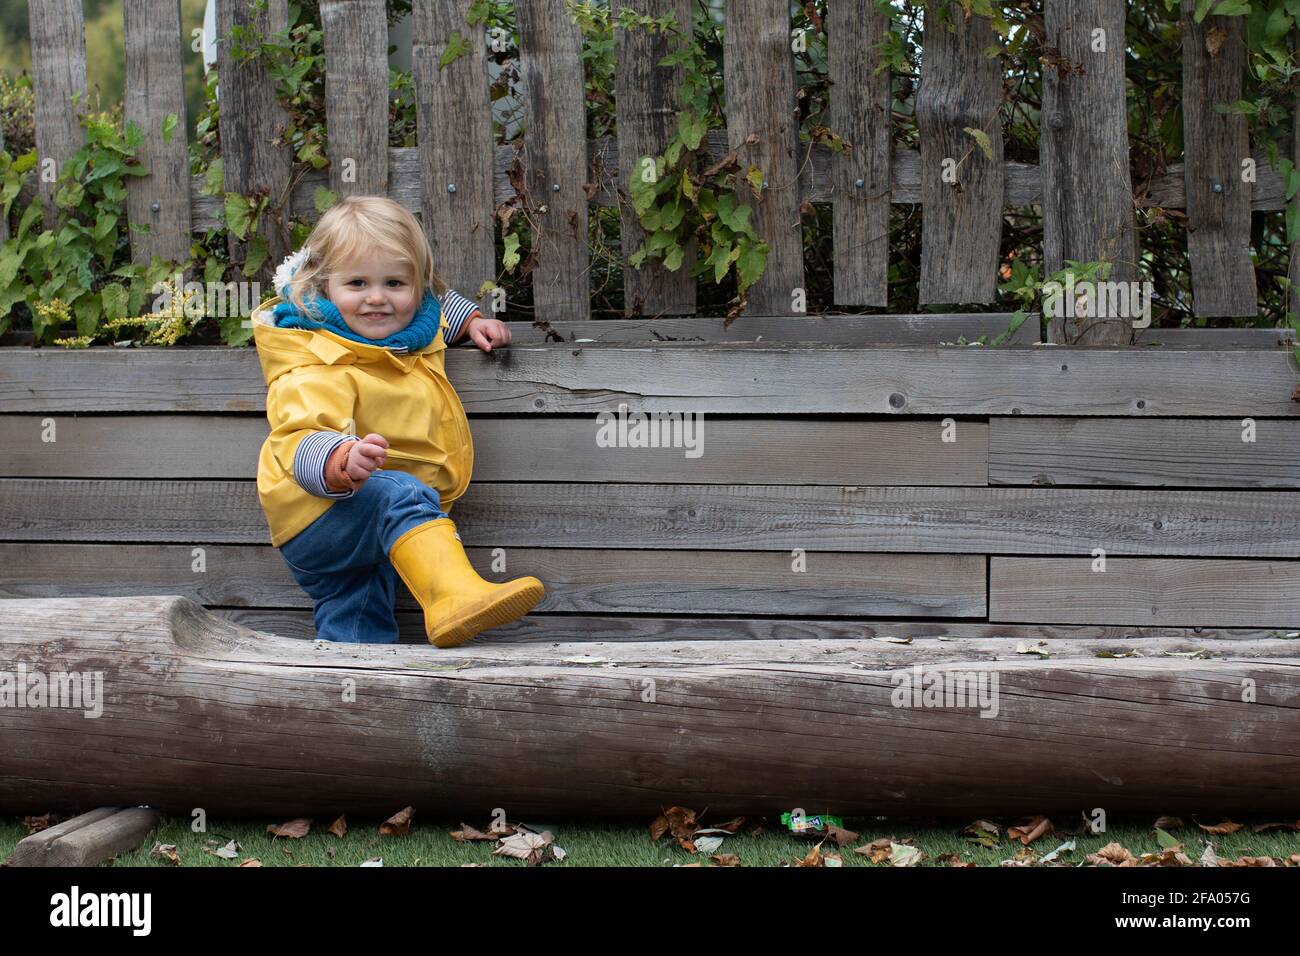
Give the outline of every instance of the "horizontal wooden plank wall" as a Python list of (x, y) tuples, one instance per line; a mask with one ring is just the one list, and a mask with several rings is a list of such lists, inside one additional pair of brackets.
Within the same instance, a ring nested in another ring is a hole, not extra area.
[[(1285, 349), (873, 349), (856, 346), (666, 343), (659, 345), (514, 346), (494, 357), (463, 348), (449, 353), (448, 369), (470, 412), (476, 452), (474, 484), (452, 510), (477, 568), (489, 578), (535, 573), (549, 586), (533, 615), (492, 635), (499, 641), (777, 640), (939, 637), (955, 639), (1238, 640), (1300, 632), (1300, 423), (1294, 360)], [(0, 351), (0, 597), (183, 594), (257, 630), (312, 637), (311, 604), (268, 541), (254, 485), (257, 452), (268, 431), (255, 352), (221, 349)], [(619, 410), (705, 412), (681, 448), (600, 447), (598, 412)], [(420, 615), (401, 588), (398, 617), (404, 640), (421, 640)]]

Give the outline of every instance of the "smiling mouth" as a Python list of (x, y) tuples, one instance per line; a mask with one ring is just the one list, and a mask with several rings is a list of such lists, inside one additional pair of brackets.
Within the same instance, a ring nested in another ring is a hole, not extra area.
[(369, 318), (380, 319), (388, 317), (390, 313), (370, 312), (364, 312), (360, 315), (365, 318)]

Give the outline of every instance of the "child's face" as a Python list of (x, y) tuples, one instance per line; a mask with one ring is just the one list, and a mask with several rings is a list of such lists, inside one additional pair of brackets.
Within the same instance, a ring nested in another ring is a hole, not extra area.
[(327, 297), (338, 309), (346, 325), (355, 332), (367, 338), (381, 339), (404, 329), (411, 321), (420, 302), (413, 280), (413, 271), (409, 263), (396, 263), (380, 252), (371, 252), (355, 260), (329, 276), (327, 283)]

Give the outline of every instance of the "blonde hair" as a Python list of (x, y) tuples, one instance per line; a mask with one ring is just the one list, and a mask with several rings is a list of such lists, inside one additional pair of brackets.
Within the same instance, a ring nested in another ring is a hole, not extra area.
[(326, 298), (327, 281), (330, 275), (340, 272), (362, 255), (375, 251), (385, 253), (395, 261), (409, 264), (422, 299), (425, 288), (440, 298), (449, 286), (434, 267), (431, 248), (418, 221), (408, 209), (383, 195), (353, 195), (344, 198), (321, 215), (305, 244), (310, 248), (310, 256), (299, 268), (290, 281), (287, 299), (304, 315), (316, 315), (305, 303), (309, 294)]

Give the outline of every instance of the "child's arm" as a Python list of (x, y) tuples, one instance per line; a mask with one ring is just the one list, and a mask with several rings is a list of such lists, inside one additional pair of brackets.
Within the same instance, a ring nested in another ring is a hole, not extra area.
[(447, 319), (448, 327), (444, 334), (444, 342), (449, 346), (455, 343), (461, 336), (470, 319), (475, 315), (483, 316), (477, 305), (448, 286), (447, 292), (441, 297), (441, 305)]
[(297, 370), (274, 381), (268, 391), (267, 411), (271, 434), (268, 440), (271, 452), (280, 466), (306, 491), (319, 497), (346, 498), (355, 494), (355, 488), (339, 489), (337, 481), (332, 488), (327, 478), (327, 469), (339, 449), (360, 439), (348, 429), (354, 428), (353, 415), (355, 397), (349, 391), (341, 393), (340, 386), (347, 387), (343, 376), (330, 376), (307, 370)]

